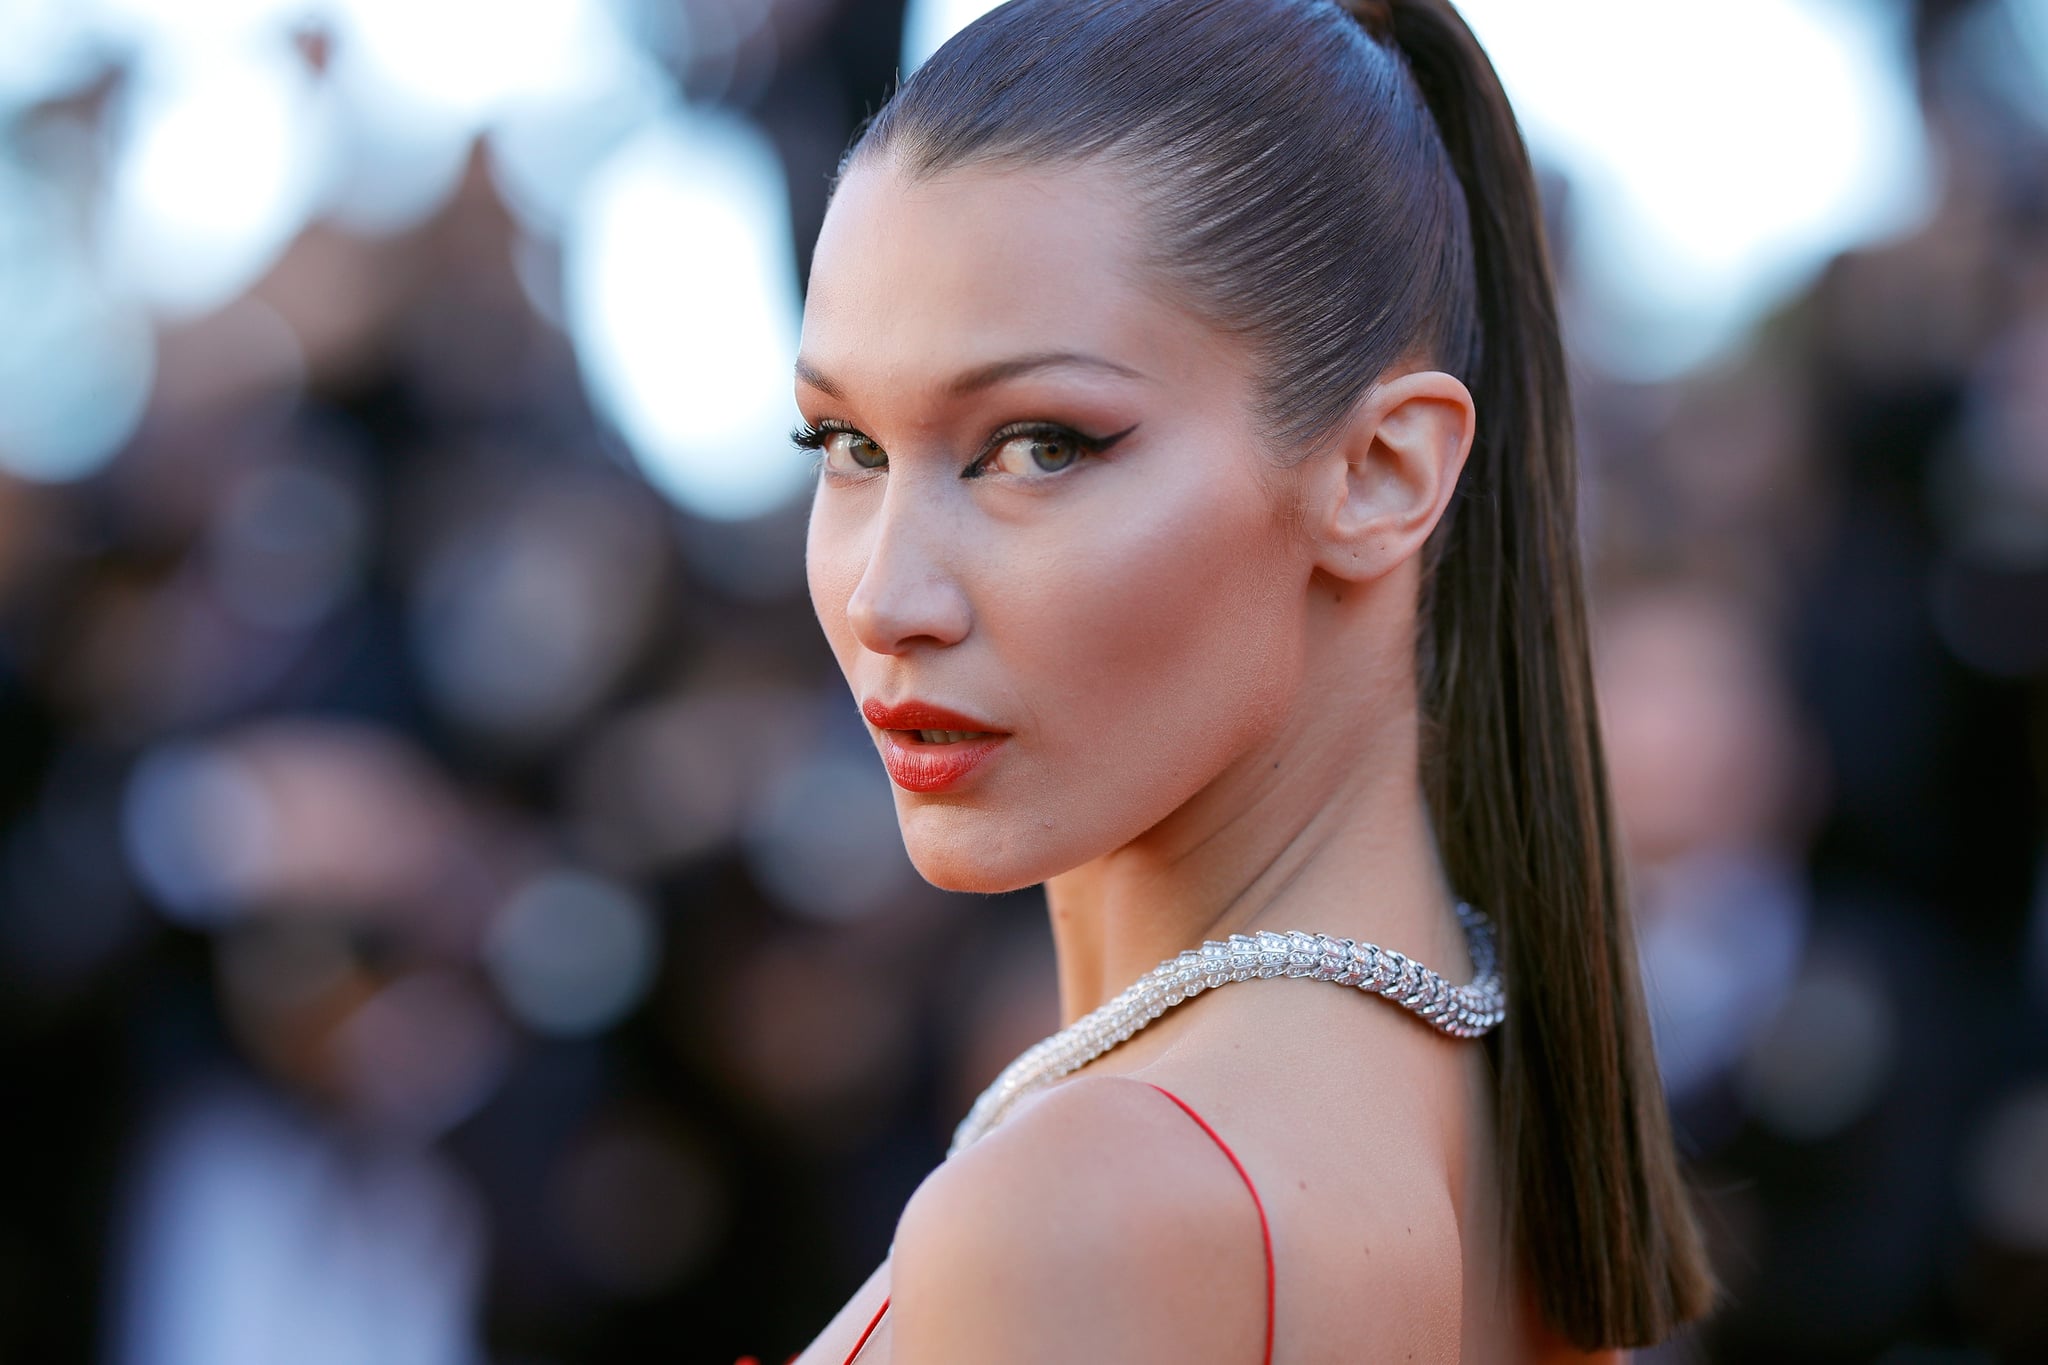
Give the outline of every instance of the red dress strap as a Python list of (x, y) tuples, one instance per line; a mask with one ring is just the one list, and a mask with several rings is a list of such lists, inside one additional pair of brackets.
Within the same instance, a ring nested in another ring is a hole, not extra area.
[[(1259, 1219), (1266, 1270), (1266, 1328), (1263, 1361), (1267, 1365), (1271, 1362), (1274, 1331), (1275, 1273), (1269, 1226), (1262, 1201), (1251, 1178), (1231, 1148), (1204, 1118), (1176, 1094), (1155, 1083), (1145, 1082), (1171, 1100), (1207, 1134), (1224, 1153), (1252, 1196)], [(886, 1296), (846, 1359), (845, 1365), (851, 1365), (874, 1332), (889, 1307), (890, 1296)]]
[(1259, 1217), (1266, 1268), (1266, 1326), (1264, 1362), (1271, 1364), (1274, 1331), (1275, 1271), (1269, 1227), (1262, 1201), (1250, 1176), (1229, 1146), (1205, 1119), (1177, 1095), (1154, 1083), (1147, 1082), (1181, 1108), (1222, 1150), (1251, 1194)]
[(851, 1365), (879, 1324), (889, 1305), (890, 1296), (886, 1295), (881, 1304), (846, 1359), (846, 1365)]

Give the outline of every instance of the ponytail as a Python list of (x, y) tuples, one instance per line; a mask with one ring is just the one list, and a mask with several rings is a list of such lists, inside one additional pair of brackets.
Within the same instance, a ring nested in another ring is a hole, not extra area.
[(1479, 905), (1495, 907), (1511, 1010), (1495, 1036), (1508, 1229), (1548, 1322), (1582, 1348), (1650, 1345), (1709, 1309), (1715, 1289), (1677, 1163), (1641, 994), (1638, 963), (1613, 830), (1589, 655), (1587, 614), (1576, 532), (1576, 458), (1566, 372), (1536, 187), (1516, 121), (1493, 68), (1467, 26), (1445, 0), (1397, 0), (1383, 7), (1386, 40), (1397, 46), (1436, 123), (1470, 208), (1480, 351), (1469, 379), (1479, 423), (1458, 499), (1425, 546), (1425, 598), (1418, 625), (1427, 790), (1450, 880)]
[(1336, 427), (1391, 364), (1425, 350), (1466, 382), (1477, 404), (1477, 433), (1455, 497), (1424, 548), (1416, 646), (1424, 783), (1450, 883), (1496, 922), (1510, 1002), (1506, 1020), (1486, 1041), (1496, 1066), (1506, 1227), (1524, 1278), (1551, 1327), (1584, 1348), (1647, 1345), (1708, 1310), (1714, 1291), (1672, 1143), (1642, 1001), (1597, 725), (1577, 533), (1576, 466), (1567, 377), (1533, 174), (1509, 103), (1481, 46), (1445, 0), (1141, 0), (1012, 0), (969, 25), (917, 71), (868, 126), (848, 159), (882, 153), (914, 176), (960, 166), (1110, 159), (1131, 173), (1156, 233), (1151, 255), (1194, 310), (1258, 350), (1270, 447), (1299, 453)]

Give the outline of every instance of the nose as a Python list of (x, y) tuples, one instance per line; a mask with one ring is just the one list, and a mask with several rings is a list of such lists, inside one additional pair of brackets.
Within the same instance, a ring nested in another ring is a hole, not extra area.
[(918, 506), (896, 496), (903, 485), (891, 488), (876, 516), (863, 570), (847, 603), (848, 622), (856, 640), (865, 648), (880, 654), (899, 655), (921, 644), (948, 646), (966, 637), (972, 620), (967, 597), (949, 567), (948, 541), (952, 536), (944, 509), (928, 505)]

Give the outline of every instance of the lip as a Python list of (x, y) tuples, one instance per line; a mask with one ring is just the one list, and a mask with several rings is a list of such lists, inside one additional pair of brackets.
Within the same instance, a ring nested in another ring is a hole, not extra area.
[(987, 738), (947, 743), (924, 743), (903, 732), (885, 729), (882, 739), (882, 757), (892, 779), (901, 787), (915, 792), (936, 792), (955, 787), (974, 772), (1006, 742), (1008, 735), (992, 735)]
[(891, 705), (874, 698), (864, 701), (861, 708), (865, 717), (879, 728), (887, 730), (914, 730), (927, 729), (957, 731), (990, 731), (999, 734), (1005, 733), (995, 726), (965, 713), (919, 699), (913, 698)]
[[(906, 790), (935, 793), (958, 785), (1000, 749), (1009, 734), (965, 713), (914, 698), (891, 706), (873, 698), (861, 705), (864, 716), (881, 731), (881, 754), (891, 779)], [(923, 743), (912, 732), (924, 730), (991, 731), (985, 738), (947, 743)]]

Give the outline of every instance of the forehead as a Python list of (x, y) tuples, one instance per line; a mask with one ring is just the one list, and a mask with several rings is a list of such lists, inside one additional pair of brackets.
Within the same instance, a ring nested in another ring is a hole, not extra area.
[(886, 383), (942, 375), (1017, 353), (1090, 350), (1153, 375), (1178, 371), (1202, 357), (1217, 359), (1217, 339), (1172, 300), (1147, 270), (1141, 216), (1130, 184), (1109, 166), (1091, 165), (1052, 168), (972, 167), (914, 180), (884, 159), (850, 169), (835, 194), (814, 254), (804, 322), (803, 351), (807, 364), (854, 382)]

